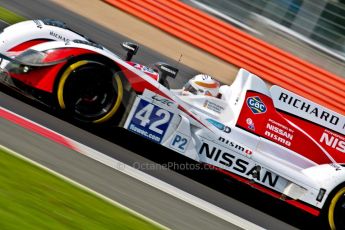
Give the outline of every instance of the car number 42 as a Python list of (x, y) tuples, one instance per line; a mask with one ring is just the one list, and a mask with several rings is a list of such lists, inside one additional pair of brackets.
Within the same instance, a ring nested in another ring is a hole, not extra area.
[(161, 135), (166, 131), (158, 127), (169, 122), (171, 118), (171, 114), (167, 111), (163, 109), (158, 109), (154, 110), (156, 106), (152, 104), (148, 104), (140, 110), (135, 114), (135, 118), (139, 120), (140, 122), (140, 126), (145, 127), (148, 125), (148, 129), (152, 131)]
[(129, 130), (147, 138), (160, 144), (169, 126), (169, 124), (173, 117), (173, 113), (149, 102), (145, 100), (141, 99), (138, 104), (135, 110), (128, 126)]

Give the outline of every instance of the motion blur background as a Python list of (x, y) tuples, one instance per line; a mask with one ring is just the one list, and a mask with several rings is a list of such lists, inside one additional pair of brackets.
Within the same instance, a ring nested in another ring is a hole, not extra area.
[[(179, 0), (209, 13), (254, 36), (278, 47), (345, 78), (345, 9), (344, 0), (197, 0)], [(160, 60), (174, 64), (182, 52), (184, 56), (180, 67), (180, 81), (174, 80), (175, 87), (181, 87), (195, 72), (214, 71), (214, 77), (223, 75), (231, 81), (230, 70), (231, 63), (216, 59), (210, 53), (202, 54), (200, 49), (192, 50), (188, 43), (163, 36), (164, 31), (159, 31), (142, 21), (106, 4), (104, 0), (90, 0), (86, 1), (78, 0), (0, 0), (0, 5), (28, 18), (55, 18), (64, 21), (74, 29), (111, 48), (114, 52), (122, 54), (120, 42), (129, 39), (142, 44), (140, 52), (134, 59), (141, 63), (152, 63), (152, 61)], [(222, 224), (225, 229), (229, 229), (228, 223), (224, 223), (217, 217), (183, 203), (168, 194), (150, 189), (150, 186), (140, 186), (141, 182), (130, 179), (90, 159), (81, 160), (77, 154), (71, 154), (69, 150), (63, 153), (60, 147), (50, 146), (50, 141), (41, 139), (36, 136), (5, 124), (5, 120), (0, 128), (4, 136), (0, 141), (13, 141), (6, 144), (16, 150), (25, 153), (33, 159), (39, 161), (97, 191), (161, 223), (174, 228), (189, 229), (206, 228), (210, 225), (215, 229)], [(318, 229), (310, 224), (316, 223), (314, 219), (286, 206), (281, 205), (280, 201), (272, 201), (252, 191), (231, 189), (225, 186), (212, 186), (213, 181), (209, 179), (209, 187), (202, 185), (208, 178), (200, 174), (188, 177), (169, 170), (163, 171), (147, 169), (142, 171), (205, 200), (265, 228), (280, 229), (290, 229), (294, 226), (299, 229)], [(51, 129), (81, 142), (111, 157), (116, 158), (129, 165), (140, 162), (161, 163), (168, 161), (173, 162), (163, 151), (133, 138), (134, 142), (121, 133), (105, 139), (75, 127), (0, 92), (1, 106), (46, 126)], [(285, 78), (314, 96), (325, 98), (337, 105), (338, 111), (344, 114), (344, 83), (336, 82), (332, 87), (327, 79), (317, 79), (311, 73), (305, 81), (304, 86), (287, 73)], [(145, 1), (141, 0), (123, 0), (127, 3), (158, 3), (158, 0)], [(320, 83), (318, 92), (311, 83), (314, 77)], [(54, 4), (54, 2), (64, 6), (64, 9)], [(127, 151), (124, 147), (128, 149), (131, 144), (132, 151)], [(129, 143), (121, 147), (116, 144)], [(329, 92), (333, 92), (334, 98), (331, 98)], [(248, 50), (253, 48), (243, 44)], [(294, 69), (297, 74), (302, 71)], [(187, 61), (189, 57), (195, 61)], [(263, 54), (257, 51), (257, 55)], [(343, 94), (335, 94), (339, 91)], [(73, 14), (77, 12), (80, 16)]]
[(208, 0), (182, 0), (186, 3), (199, 8), (240, 28), (247, 31), (249, 33), (308, 61), (332, 72), (340, 76), (345, 77), (345, 0), (216, 0), (212, 1)]

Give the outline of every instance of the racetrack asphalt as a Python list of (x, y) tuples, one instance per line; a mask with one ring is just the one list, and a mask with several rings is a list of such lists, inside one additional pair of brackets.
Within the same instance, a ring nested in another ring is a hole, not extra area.
[[(50, 141), (41, 138), (34, 134), (28, 133), (2, 119), (0, 123), (0, 140), (2, 144), (19, 152), (30, 154), (30, 158), (38, 158), (41, 163), (101, 193), (113, 198), (123, 204), (169, 227), (184, 229), (207, 229), (210, 225), (209, 229), (229, 229), (229, 224), (204, 212), (171, 197), (135, 180), (125, 177), (98, 163), (55, 145)], [(185, 173), (168, 170), (142, 170), (147, 173), (231, 212), (265, 228), (272, 229), (290, 229), (294, 227), (286, 223), (292, 223), (299, 228), (309, 228), (305, 220), (314, 220), (300, 214), (297, 210), (284, 206), (273, 206), (277, 203), (254, 192), (242, 192), (247, 190), (232, 191), (231, 187), (225, 188), (210, 188), (199, 183), (200, 178), (194, 179), (194, 175), (181, 175)], [(128, 135), (116, 130), (110, 138), (106, 135), (105, 139), (59, 119), (0, 92), (0, 105), (49, 128), (87, 145), (119, 160), (129, 165), (149, 163), (153, 160), (159, 162), (171, 158), (167, 155), (171, 153), (145, 142), (138, 140), (134, 137), (130, 141), (140, 147), (130, 151), (123, 148), (129, 148)], [(117, 53), (123, 52), (118, 43), (128, 39), (118, 34), (109, 31), (86, 19), (64, 10), (49, 1), (37, 0), (22, 1), (18, 0), (0, 0), (1, 5), (28, 18), (54, 18), (62, 20), (71, 25), (77, 31), (84, 33)], [(137, 62), (150, 63), (161, 60), (168, 62), (172, 60), (142, 46), (142, 54), (135, 58)], [(192, 75), (196, 71), (184, 66), (180, 66), (181, 72)], [(178, 79), (176, 86), (181, 86), (186, 79)], [(119, 144), (125, 145), (121, 148)], [(134, 185), (139, 187), (129, 187)]]
[(107, 167), (97, 162), (51, 141), (3, 119), (0, 119), (1, 130), (0, 135), (1, 144), (27, 157), (92, 189), (126, 206), (131, 208), (152, 219), (170, 228), (177, 229), (200, 229), (203, 227), (207, 229), (239, 229), (239, 228), (189, 204), (184, 202), (124, 174), (109, 167)]

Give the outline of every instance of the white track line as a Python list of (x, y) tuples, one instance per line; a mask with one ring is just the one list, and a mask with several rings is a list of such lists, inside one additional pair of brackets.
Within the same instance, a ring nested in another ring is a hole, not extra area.
[(75, 144), (79, 144), (78, 148), (82, 149), (82, 153), (87, 156), (101, 163), (119, 171), (125, 174), (142, 182), (162, 191), (183, 201), (192, 205), (213, 215), (235, 225), (244, 229), (264, 229), (227, 211), (206, 201), (188, 193), (163, 181), (156, 178), (119, 161), (84, 145), (79, 143)]
[(155, 188), (179, 199), (196, 207), (217, 217), (244, 229), (265, 229), (228, 211), (184, 191), (163, 181), (156, 178), (133, 167), (108, 156), (98, 151), (87, 146), (62, 135), (37, 123), (4, 108), (0, 106), (0, 111), (2, 110), (12, 114), (21, 119), (25, 121), (35, 125), (64, 139), (74, 147), (73, 149), (78, 152), (86, 156), (112, 168)]

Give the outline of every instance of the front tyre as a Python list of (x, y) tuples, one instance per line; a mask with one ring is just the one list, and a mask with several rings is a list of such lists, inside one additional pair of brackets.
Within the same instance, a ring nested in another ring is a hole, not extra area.
[(57, 86), (57, 99), (60, 108), (67, 111), (74, 119), (87, 123), (103, 123), (110, 120), (116, 113), (118, 111), (122, 101), (123, 93), (123, 87), (120, 77), (115, 75), (113, 70), (105, 65), (99, 62), (87, 60), (80, 60), (68, 66), (62, 73)]
[(329, 205), (328, 212), (328, 221), (330, 226), (332, 230), (337, 229), (337, 230), (344, 229), (345, 229), (345, 187), (344, 187), (338, 191), (333, 197)]

